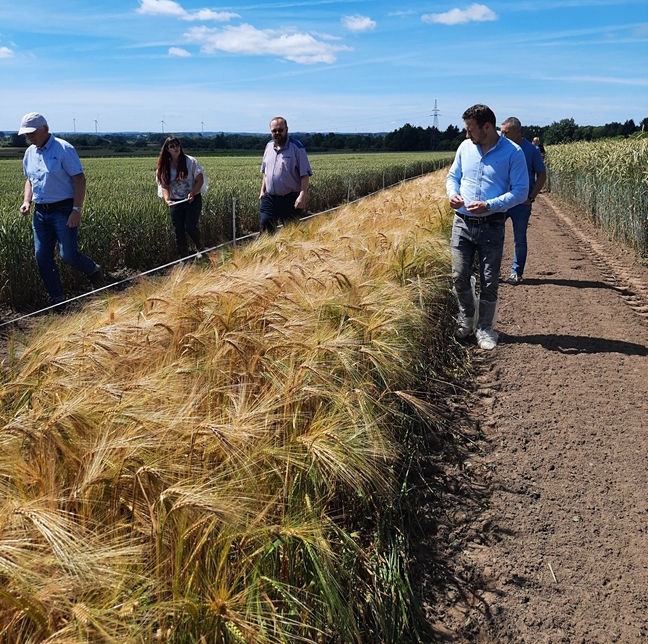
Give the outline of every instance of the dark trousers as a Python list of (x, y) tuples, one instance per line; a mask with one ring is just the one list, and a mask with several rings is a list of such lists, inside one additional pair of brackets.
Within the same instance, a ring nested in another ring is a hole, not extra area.
[(267, 193), (261, 198), (260, 205), (260, 231), (275, 234), (279, 220), (283, 224), (293, 221), (297, 221), (301, 217), (302, 211), (296, 209), (294, 205), (299, 195), (299, 192), (292, 192), (285, 195), (272, 195)]
[(188, 255), (187, 234), (191, 238), (195, 245), (197, 251), (205, 250), (202, 245), (198, 223), (202, 208), (202, 194), (197, 194), (194, 198), (192, 202), (186, 202), (168, 207), (175, 234), (177, 250), (181, 258)]

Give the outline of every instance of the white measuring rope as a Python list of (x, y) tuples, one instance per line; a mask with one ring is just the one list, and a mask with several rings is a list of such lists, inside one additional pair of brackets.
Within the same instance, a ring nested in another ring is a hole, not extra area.
[[(205, 254), (236, 243), (260, 236), (258, 231), (238, 238), (234, 237), (234, 239), (162, 265), (112, 283), (65, 300), (59, 303), (46, 307), (7, 321), (0, 323), (0, 328), (43, 313), (54, 310), (75, 301), (83, 299), (94, 294), (132, 281), (180, 263), (193, 258), (200, 258)], [(299, 221), (306, 221), (315, 217), (327, 214), (349, 205), (358, 203), (385, 190), (421, 177), (421, 174), (399, 181), (386, 187), (358, 198), (353, 201), (341, 204), (330, 209), (302, 217)], [(189, 200), (185, 200), (173, 202), (172, 206)], [(282, 227), (281, 223), (278, 228)]]
[[(205, 254), (233, 243), (229, 241), (224, 243), (187, 256), (123, 279), (118, 281), (70, 298), (63, 301), (4, 322), (0, 324), (0, 328), (5, 326), (48, 311), (52, 311), (59, 307), (65, 306), (72, 302), (82, 299), (105, 290), (111, 288), (130, 282), (139, 278), (156, 272), (193, 258), (200, 258)], [(245, 239), (259, 234), (257, 232), (239, 239)]]

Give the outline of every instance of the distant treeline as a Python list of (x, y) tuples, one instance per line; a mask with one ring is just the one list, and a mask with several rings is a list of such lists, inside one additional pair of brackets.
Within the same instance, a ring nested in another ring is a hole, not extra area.
[[(359, 134), (329, 133), (293, 133), (310, 152), (349, 151), (454, 151), (465, 138), (465, 131), (454, 125), (449, 125), (443, 132), (434, 127), (425, 128), (406, 124), (400, 128), (388, 133)], [(537, 136), (546, 145), (620, 137), (626, 138), (639, 132), (648, 132), (648, 116), (637, 125), (631, 118), (623, 123), (614, 122), (601, 126), (578, 126), (573, 119), (564, 119), (546, 126), (523, 125), (523, 136), (529, 140)], [(79, 149), (109, 149), (115, 152), (128, 153), (157, 153), (169, 133), (96, 134), (75, 134), (66, 133), (64, 137)], [(223, 133), (213, 134), (178, 134), (184, 146), (192, 151), (263, 150), (269, 139), (269, 134)], [(26, 138), (15, 133), (5, 134), (0, 131), (0, 145), (21, 148), (27, 145)]]

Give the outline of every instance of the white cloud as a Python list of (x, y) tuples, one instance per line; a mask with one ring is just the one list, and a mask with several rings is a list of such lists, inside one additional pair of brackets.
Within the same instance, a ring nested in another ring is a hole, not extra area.
[(192, 21), (210, 21), (227, 22), (233, 18), (240, 17), (239, 14), (228, 12), (217, 12), (210, 9), (200, 9), (196, 11), (190, 12), (186, 10), (178, 3), (173, 0), (140, 0), (140, 6), (136, 12), (147, 15), (158, 15), (178, 17), (183, 20)]
[(176, 47), (170, 47), (168, 52), (169, 56), (180, 57), (190, 57), (191, 53), (185, 49)]
[(232, 12), (218, 12), (208, 9), (201, 9), (194, 12), (190, 13), (183, 17), (184, 20), (195, 21), (193, 20), (226, 22), (234, 18), (240, 17), (240, 15)]
[(328, 43), (318, 40), (309, 33), (297, 33), (285, 31), (265, 30), (260, 30), (248, 24), (243, 24), (236, 27), (228, 26), (220, 30), (203, 27), (195, 27), (189, 30), (184, 36), (192, 42), (199, 43), (203, 52), (210, 53), (217, 51), (248, 55), (263, 55), (276, 56), (302, 64), (333, 63), (336, 59), (335, 52), (344, 50), (349, 51), (348, 47)]
[(328, 34), (323, 32), (311, 31), (310, 34), (314, 37), (316, 37), (323, 40), (338, 41), (343, 39), (339, 36), (337, 36), (330, 34)]
[(373, 30), (376, 26), (376, 22), (368, 17), (359, 15), (354, 15), (352, 16), (344, 16), (341, 20), (343, 26), (350, 31), (358, 33)]
[(140, 0), (140, 8), (136, 10), (139, 13), (149, 15), (162, 15), (182, 17), (186, 16), (187, 12), (180, 4), (172, 0)]
[(448, 25), (464, 24), (470, 22), (480, 22), (497, 20), (497, 15), (490, 9), (487, 6), (474, 3), (464, 10), (456, 8), (445, 13), (433, 14), (426, 14), (422, 16), (422, 21), (430, 23), (438, 23)]
[(1, 48), (0, 46), (0, 59), (6, 58), (10, 58), (14, 56), (14, 52), (10, 49), (6, 47), (2, 46)]

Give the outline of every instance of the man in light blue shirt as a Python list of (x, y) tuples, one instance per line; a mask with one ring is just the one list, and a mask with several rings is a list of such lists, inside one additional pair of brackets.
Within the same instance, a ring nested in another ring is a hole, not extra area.
[(71, 144), (50, 134), (46, 119), (35, 111), (23, 117), (18, 134), (25, 134), (31, 144), (24, 154), (23, 169), (26, 178), (23, 203), (19, 210), (24, 216), (30, 213), (32, 200), (35, 204), (32, 225), (34, 233), (35, 255), (41, 277), (53, 305), (57, 305), (65, 301), (58, 267), (54, 258), (54, 252), (57, 241), (61, 260), (87, 276), (94, 289), (104, 285), (102, 270), (92, 259), (79, 252), (77, 243), (78, 229), (81, 219), (81, 213), (86, 192), (86, 180), (78, 155)]
[[(474, 331), (479, 348), (490, 350), (496, 347), (499, 335), (494, 330), (498, 301), (498, 281), (503, 251), (506, 211), (528, 198), (528, 174), (524, 155), (520, 147), (497, 133), (495, 115), (488, 106), (476, 104), (463, 113), (467, 140), (460, 145), (447, 177), (446, 189), (450, 204), (455, 211), (451, 242), (453, 288), (458, 300), (459, 312), (456, 337), (464, 339)], [(471, 269), (475, 253), (479, 258), (480, 286), (478, 310), (471, 285)]]
[(522, 124), (517, 117), (508, 117), (501, 125), (501, 133), (508, 139), (520, 146), (525, 156), (529, 177), (529, 190), (528, 199), (509, 210), (506, 215), (511, 219), (514, 237), (514, 256), (510, 275), (506, 281), (511, 284), (516, 285), (522, 282), (528, 252), (527, 231), (532, 209), (532, 205), (546, 182), (546, 169), (540, 149), (522, 137)]

